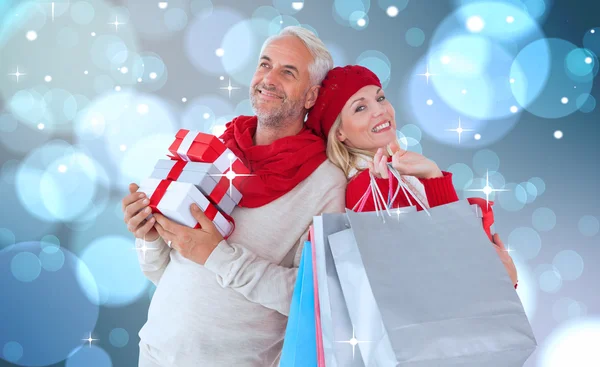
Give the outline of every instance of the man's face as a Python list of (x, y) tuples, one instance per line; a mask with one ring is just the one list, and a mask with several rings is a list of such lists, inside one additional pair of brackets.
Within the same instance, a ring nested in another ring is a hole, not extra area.
[(308, 65), (313, 62), (313, 57), (302, 41), (296, 37), (287, 35), (272, 41), (265, 48), (259, 60), (257, 68), (251, 83), (250, 92), (250, 98), (253, 109), (261, 122), (268, 126), (280, 126), (286, 119), (300, 117), (311, 107), (307, 99), (307, 93), (311, 86)]

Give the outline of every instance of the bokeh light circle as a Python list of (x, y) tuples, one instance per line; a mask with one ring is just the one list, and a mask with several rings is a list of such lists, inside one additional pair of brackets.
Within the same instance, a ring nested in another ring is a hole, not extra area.
[(461, 190), (471, 185), (474, 177), (474, 173), (469, 166), (463, 163), (455, 163), (448, 167), (447, 171), (451, 172), (453, 174), (452, 177), (453, 186), (458, 190)]
[(17, 173), (16, 180), (19, 199), (32, 215), (46, 221), (66, 221), (71, 220), (85, 213), (93, 206), (100, 206), (105, 202), (108, 195), (108, 176), (102, 167), (89, 157), (64, 141), (55, 140), (31, 152), (22, 163)]
[(583, 76), (576, 76), (565, 67), (565, 63), (570, 53), (578, 48), (575, 45), (565, 40), (553, 38), (534, 41), (523, 48), (516, 57), (511, 68), (510, 77), (515, 79), (515, 83), (510, 84), (513, 94), (521, 106), (534, 115), (545, 118), (559, 118), (567, 116), (579, 109), (574, 102), (578, 96), (584, 93), (590, 93), (593, 79), (593, 72)]
[(90, 24), (93, 20), (95, 15), (95, 10), (93, 6), (89, 3), (85, 1), (80, 1), (73, 3), (70, 7), (70, 14), (73, 21), (77, 24), (82, 25), (86, 25)]
[(22, 252), (15, 255), (12, 259), (10, 263), (10, 268), (13, 276), (18, 280), (22, 282), (31, 282), (35, 280), (40, 275), (41, 271), (41, 264), (39, 259), (36, 255), (29, 252)]
[(126, 346), (128, 344), (129, 340), (129, 334), (125, 329), (121, 328), (116, 328), (112, 330), (111, 331), (109, 335), (109, 340), (112, 345), (118, 348), (122, 348)]
[(23, 349), (22, 345), (17, 342), (11, 341), (4, 344), (2, 351), (2, 358), (10, 362), (17, 363), (23, 355)]
[(129, 53), (128, 45), (119, 37), (115, 35), (101, 35), (94, 38), (90, 51), (91, 59), (95, 66), (102, 70), (108, 70), (115, 69), (127, 60)]
[(562, 250), (554, 257), (553, 262), (554, 267), (557, 269), (561, 276), (565, 280), (574, 280), (578, 279), (581, 275), (583, 271), (584, 267), (584, 261), (582, 257), (576, 251), (570, 250)]
[(585, 236), (591, 237), (597, 235), (600, 230), (600, 224), (599, 220), (595, 217), (590, 215), (582, 216), (578, 222), (578, 228), (581, 234)]
[[(241, 21), (245, 18), (238, 13), (228, 10), (218, 8), (213, 10), (210, 16), (199, 18), (195, 18), (186, 29), (184, 40), (184, 46), (185, 54), (195, 68), (210, 75), (222, 75), (226, 73), (225, 69), (220, 58), (215, 54), (215, 50), (222, 47), (224, 37), (233, 26)], [(203, 39), (202, 43), (203, 47), (198, 47), (198, 39)], [(207, 34), (214, 35), (210, 37), (206, 37)], [(225, 53), (230, 52), (226, 48)]]
[(567, 54), (565, 61), (566, 72), (576, 80), (581, 78), (583, 80), (590, 81), (598, 74), (598, 60), (592, 52), (583, 48), (575, 48)]
[(600, 338), (600, 318), (579, 318), (560, 325), (547, 337), (540, 346), (537, 355), (537, 361), (541, 366), (548, 367), (561, 367), (566, 366), (589, 367), (595, 367), (600, 365), (600, 350), (597, 343)]
[(535, 258), (540, 252), (542, 245), (541, 239), (538, 233), (534, 229), (527, 227), (519, 227), (510, 232), (506, 242), (508, 246), (519, 254), (519, 257), (525, 260), (530, 260)]
[(166, 11), (164, 15), (164, 23), (166, 27), (169, 31), (175, 32), (183, 30), (187, 26), (188, 22), (188, 18), (187, 14), (183, 9), (179, 8), (171, 8)]
[[(133, 249), (134, 245), (133, 239), (120, 236), (105, 236), (95, 240), (86, 247), (82, 252), (80, 256), (81, 260), (86, 264), (94, 278), (98, 286), (101, 299), (107, 299), (102, 305), (113, 307), (117, 307), (129, 304), (138, 299), (147, 287), (148, 281), (140, 270), (137, 251)], [(110, 273), (105, 269), (111, 269)]]
[(1, 250), (15, 244), (16, 239), (15, 235), (10, 229), (6, 228), (0, 228), (0, 250)]
[(562, 297), (556, 301), (552, 307), (552, 313), (555, 320), (559, 323), (561, 323), (570, 319), (579, 318), (585, 316), (587, 312), (587, 307), (581, 303), (571, 298), (567, 297)]
[(561, 275), (558, 271), (548, 270), (540, 274), (539, 278), (539, 282), (540, 288), (544, 292), (552, 294), (558, 292), (562, 288), (563, 282)]
[[(35, 280), (25, 284), (11, 276), (11, 263), (13, 258), (23, 254), (35, 255), (43, 251), (39, 242), (23, 242), (0, 251), (0, 287), (3, 293), (3, 302), (0, 302), (0, 324), (2, 328), (0, 335), (0, 347), (10, 342), (18, 342), (22, 347), (22, 357), (15, 363), (21, 366), (42, 366), (55, 364), (67, 358), (74, 349), (82, 345), (82, 340), (95, 328), (98, 317), (98, 306), (90, 302), (77, 279), (76, 274), (86, 266), (75, 256), (66, 249), (61, 249), (65, 257), (64, 265), (58, 271), (42, 271)], [(91, 295), (94, 290), (94, 281), (92, 280), (86, 285)]]
[(358, 10), (352, 13), (349, 18), (349, 23), (352, 28), (356, 30), (361, 30), (366, 29), (369, 23), (369, 18), (367, 14), (363, 11)]
[(360, 54), (356, 60), (356, 64), (360, 65), (367, 68), (377, 75), (377, 76), (381, 82), (383, 88), (387, 88), (386, 87), (390, 80), (391, 74), (391, 63), (389, 59), (386, 55), (379, 51), (373, 50), (368, 50)]
[(422, 45), (425, 41), (425, 34), (422, 29), (415, 27), (414, 27), (407, 30), (405, 35), (405, 39), (408, 45), (412, 46), (413, 47), (418, 47)]
[(44, 270), (54, 272), (60, 270), (64, 264), (65, 260), (65, 256), (62, 250), (58, 249), (53, 251), (47, 248), (40, 251), (38, 256), (42, 267)]
[(596, 107), (597, 103), (595, 98), (593, 95), (586, 93), (582, 93), (576, 100), (576, 105), (582, 113), (589, 113), (594, 111)]
[(259, 28), (257, 28), (258, 20), (244, 20), (231, 27), (223, 37), (222, 48), (227, 51), (221, 58), (222, 63), (226, 73), (239, 85), (249, 86), (258, 64), (258, 60), (260, 56), (261, 47), (267, 36), (262, 36)]
[(304, 5), (304, 1), (290, 0), (273, 0), (273, 5), (281, 14), (290, 15), (295, 14), (303, 9)]
[(99, 347), (94, 345), (90, 346), (84, 345), (75, 350), (69, 357), (66, 361), (65, 366), (68, 367), (113, 367), (110, 355), (103, 349)]
[[(368, 14), (370, 7), (371, 0), (334, 0), (332, 7), (332, 14), (334, 19), (338, 24), (349, 27), (353, 27), (352, 24), (353, 21), (352, 17), (354, 13), (355, 17), (358, 11), (364, 14)], [(356, 22), (356, 19), (353, 20)]]
[(532, 215), (532, 224), (534, 228), (538, 231), (549, 231), (553, 229), (556, 225), (556, 215), (552, 209), (547, 208), (543, 207), (544, 208), (539, 208), (534, 211)]
[(500, 164), (500, 160), (497, 154), (491, 150), (487, 149), (483, 149), (476, 152), (473, 157), (473, 169), (476, 174), (480, 176), (484, 177), (490, 173), (498, 171)]

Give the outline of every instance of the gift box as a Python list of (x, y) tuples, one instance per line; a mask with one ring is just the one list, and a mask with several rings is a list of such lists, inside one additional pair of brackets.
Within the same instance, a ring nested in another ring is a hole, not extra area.
[(179, 161), (181, 160), (158, 160), (150, 177), (163, 180), (169, 180), (194, 184), (220, 211), (229, 215), (242, 198), (241, 194), (236, 188), (231, 185), (229, 180), (222, 174), (218, 170), (213, 163)]
[[(225, 146), (225, 144), (214, 135), (184, 129), (180, 129), (176, 135), (176, 138), (169, 148), (174, 157), (186, 161), (213, 163), (221, 174), (226, 174), (231, 171), (238, 175), (246, 175), (251, 174), (249, 170), (233, 152)], [(238, 176), (233, 178), (232, 183), (239, 190), (246, 176)]]
[(153, 213), (160, 213), (164, 215), (168, 218), (180, 224), (193, 228), (199, 228), (199, 225), (190, 210), (191, 203), (195, 203), (202, 209), (205, 214), (215, 225), (218, 230), (224, 237), (228, 237), (231, 233), (233, 229), (233, 225), (204, 195), (194, 184), (182, 182), (152, 178), (147, 178), (141, 182), (138, 192), (144, 192), (150, 199), (150, 207)]

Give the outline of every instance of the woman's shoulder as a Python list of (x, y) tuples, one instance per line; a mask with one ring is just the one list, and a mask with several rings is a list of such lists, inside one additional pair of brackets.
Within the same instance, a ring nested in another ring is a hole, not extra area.
[(370, 184), (370, 176), (368, 170), (364, 170), (359, 172), (349, 179), (347, 186), (346, 193), (346, 206), (351, 209), (363, 196)]

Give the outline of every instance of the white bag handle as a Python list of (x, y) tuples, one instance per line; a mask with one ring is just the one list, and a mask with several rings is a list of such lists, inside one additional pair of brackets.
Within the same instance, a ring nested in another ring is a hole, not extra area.
[[(391, 163), (388, 163), (387, 165), (392, 174), (395, 176), (399, 183), (402, 187), (402, 189), (406, 196), (406, 191), (408, 191), (415, 200), (423, 209), (430, 217), (431, 213), (427, 210), (427, 208), (410, 189), (402, 179), (400, 173), (393, 167)], [(407, 195), (407, 200), (408, 200), (410, 204), (410, 201)]]

